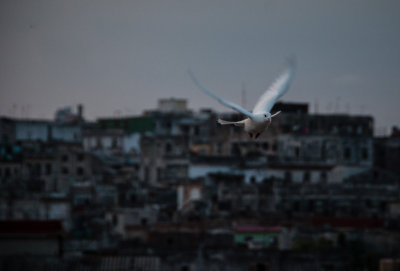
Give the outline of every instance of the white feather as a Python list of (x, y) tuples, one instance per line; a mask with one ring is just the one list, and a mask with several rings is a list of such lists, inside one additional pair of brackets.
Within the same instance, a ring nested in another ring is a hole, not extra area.
[(275, 81), (266, 91), (260, 98), (253, 110), (252, 113), (255, 114), (267, 112), (271, 112), (270, 111), (277, 100), (288, 90), (290, 83), (293, 78), (295, 69), (295, 64), (294, 60), (290, 61), (290, 65)]
[(246, 110), (241, 107), (240, 106), (225, 100), (219, 97), (213, 93), (209, 90), (204, 87), (199, 83), (197, 79), (194, 75), (189, 69), (188, 72), (188, 73), (193, 81), (197, 86), (198, 88), (211, 97), (215, 99), (220, 103), (237, 111), (251, 118), (255, 117), (254, 116), (253, 114)]

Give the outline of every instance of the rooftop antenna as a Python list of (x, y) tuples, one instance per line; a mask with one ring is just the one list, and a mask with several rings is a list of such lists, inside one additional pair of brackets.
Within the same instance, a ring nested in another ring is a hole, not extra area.
[(340, 97), (339, 95), (336, 99), (335, 108), (335, 112), (336, 114), (339, 113), (340, 109)]
[(346, 103), (346, 109), (345, 107), (346, 114), (350, 114), (350, 104), (348, 103)]
[(328, 113), (332, 113), (332, 110), (331, 112), (332, 108), (332, 104), (330, 101), (327, 106), (327, 111)]
[(246, 108), (246, 87), (244, 82), (242, 82), (241, 98), (241, 104), (243, 108)]
[(25, 118), (25, 112), (26, 108), (25, 110), (25, 105), (21, 105), (20, 110), (20, 118)]
[(315, 99), (314, 104), (314, 114), (318, 114), (318, 105), (319, 107), (318, 101), (319, 100)]
[(14, 103), (12, 106), (12, 115), (15, 119), (17, 116), (18, 107), (17, 104)]
[(364, 114), (365, 106), (363, 103), (360, 107), (361, 114)]

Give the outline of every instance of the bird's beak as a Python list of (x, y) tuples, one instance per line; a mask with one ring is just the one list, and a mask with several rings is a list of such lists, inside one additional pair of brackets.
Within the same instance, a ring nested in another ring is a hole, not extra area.
[(272, 118), (276, 116), (282, 112), (280, 111), (277, 112), (270, 116), (272, 117), (269, 118)]

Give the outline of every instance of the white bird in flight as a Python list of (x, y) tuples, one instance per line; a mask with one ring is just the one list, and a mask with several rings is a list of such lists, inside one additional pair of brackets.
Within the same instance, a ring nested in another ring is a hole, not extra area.
[(273, 117), (277, 116), (281, 111), (271, 114), (270, 111), (275, 103), (289, 88), (289, 86), (294, 76), (295, 68), (295, 61), (293, 59), (289, 61), (289, 65), (284, 71), (265, 92), (260, 98), (251, 112), (250, 112), (239, 106), (223, 99), (219, 97), (201, 85), (194, 75), (190, 70), (188, 72), (191, 78), (198, 88), (222, 104), (235, 110), (247, 116), (248, 118), (236, 122), (226, 121), (219, 118), (217, 122), (223, 125), (229, 125), (229, 124), (241, 127), (248, 133), (251, 138), (258, 138), (261, 133), (269, 126)]

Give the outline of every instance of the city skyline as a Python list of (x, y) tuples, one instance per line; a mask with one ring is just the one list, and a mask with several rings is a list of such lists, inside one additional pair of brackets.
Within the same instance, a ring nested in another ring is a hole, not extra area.
[(52, 118), (57, 108), (81, 103), (85, 105), (85, 116), (90, 119), (117, 114), (119, 109), (121, 115), (138, 115), (147, 109), (155, 108), (159, 98), (186, 98), (189, 102), (189, 108), (196, 110), (209, 107), (219, 112), (227, 110), (198, 91), (186, 74), (188, 67), (193, 70), (201, 82), (216, 93), (237, 103), (242, 104), (242, 89), (246, 90), (246, 108), (251, 109), (257, 98), (274, 80), (284, 65), (287, 57), (294, 54), (298, 60), (298, 72), (289, 91), (282, 101), (310, 103), (310, 112), (333, 113), (367, 114), (374, 117), (376, 130), (386, 128), (387, 134), (392, 126), (399, 126), (400, 110), (397, 105), (400, 95), (398, 88), (400, 81), (399, 53), (400, 37), (397, 30), (400, 20), (397, 15), (400, 5), (397, 1), (339, 1), (324, 3), (317, 1), (264, 1), (254, 2), (226, 1), (170, 1), (120, 1), (112, 3), (105, 1), (71, 1), (65, 2), (43, 1), (1, 1), (0, 32), (4, 40), (0, 47), (0, 86), (2, 90), (0, 100), (0, 115), (29, 116), (35, 118)]

